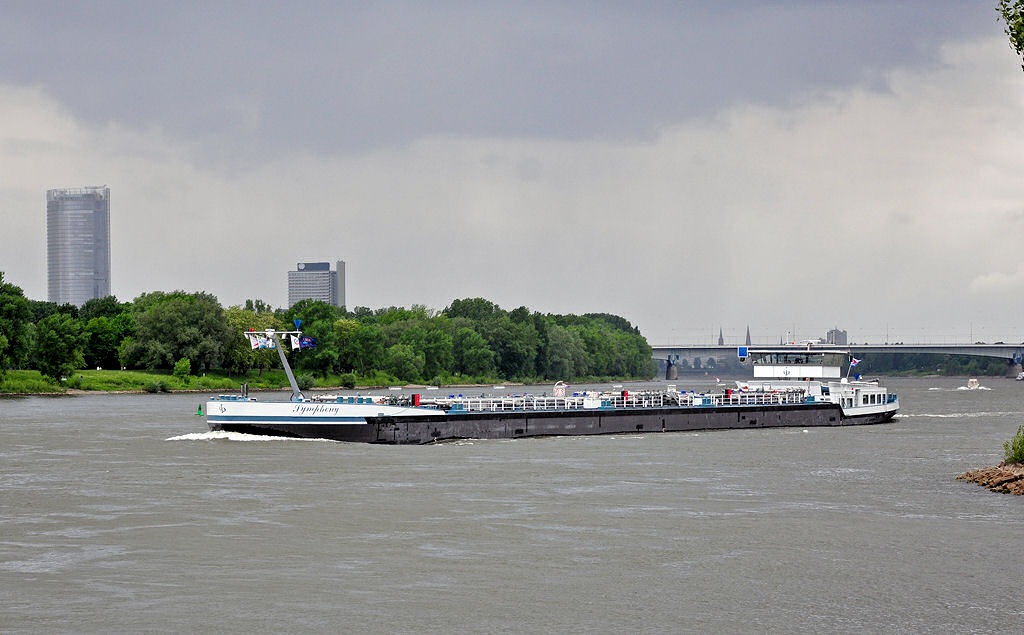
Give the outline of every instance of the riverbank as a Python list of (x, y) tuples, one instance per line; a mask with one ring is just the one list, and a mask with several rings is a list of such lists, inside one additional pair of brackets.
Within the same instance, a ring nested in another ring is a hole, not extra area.
[(1008, 493), (1016, 495), (1024, 495), (1024, 464), (1003, 462), (996, 466), (966, 472), (957, 476), (957, 480), (963, 480), (975, 483), (992, 491), (1002, 493)]
[[(13, 397), (57, 397), (96, 394), (121, 394), (128, 395), (164, 393), (173, 394), (220, 394), (227, 391), (207, 388), (189, 389), (164, 389), (159, 391), (138, 389), (95, 389), (87, 390), (71, 388), (63, 388), (56, 391), (38, 392), (8, 392), (0, 391), (0, 398)], [(388, 390), (395, 386), (377, 385), (355, 386), (351, 388), (343, 386), (315, 386), (309, 390), (318, 392), (329, 391), (371, 391)], [(472, 384), (442, 385), (437, 388), (448, 389), (493, 388), (494, 384)], [(288, 384), (278, 387), (249, 388), (247, 392), (254, 393), (290, 391)], [(426, 389), (425, 385), (413, 384), (396, 386), (404, 390)], [(501, 385), (508, 387), (518, 387), (526, 384), (514, 382), (505, 382)]]
[[(289, 390), (289, 382), (283, 370), (274, 369), (261, 372), (252, 371), (245, 376), (231, 376), (215, 371), (198, 376), (177, 377), (169, 371), (91, 370), (78, 370), (62, 385), (56, 384), (41, 376), (38, 371), (10, 370), (0, 382), (0, 396), (30, 396), (108, 393), (114, 394), (163, 393), (223, 393), (239, 391), (243, 383), (247, 384), (249, 392)], [(508, 381), (485, 377), (447, 377), (450, 383), (425, 384), (421, 383), (404, 383), (389, 374), (379, 373), (357, 377), (355, 385), (347, 384), (343, 376), (314, 377), (310, 375), (300, 375), (298, 384), (303, 390), (326, 391), (355, 390), (385, 390), (394, 386), (410, 389), (436, 387), (445, 389), (488, 388), (498, 385), (511, 387), (526, 385), (523, 381)], [(635, 378), (607, 377), (576, 378), (573, 384), (624, 383), (646, 380)], [(554, 384), (550, 380), (535, 379), (528, 384)]]

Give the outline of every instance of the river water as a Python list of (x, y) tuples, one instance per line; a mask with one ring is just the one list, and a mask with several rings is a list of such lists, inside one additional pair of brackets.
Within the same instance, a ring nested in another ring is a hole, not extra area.
[[(981, 380), (989, 390), (960, 391), (964, 378), (885, 379), (900, 395), (903, 411), (892, 424), (835, 429), (790, 429), (456, 442), (425, 446), (378, 446), (209, 434), (197, 411), (198, 395), (94, 395), (0, 399), (0, 631), (77, 631), (613, 632), (1016, 631), (1024, 630), (1024, 498), (996, 494), (953, 478), (961, 471), (999, 463), (1003, 444), (1024, 420), (1024, 383), (998, 378)], [(707, 387), (707, 381), (675, 383)]]

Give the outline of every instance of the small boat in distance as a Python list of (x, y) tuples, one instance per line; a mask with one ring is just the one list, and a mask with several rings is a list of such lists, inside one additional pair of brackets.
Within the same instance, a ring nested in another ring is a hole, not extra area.
[(967, 389), (972, 390), (977, 390), (980, 386), (979, 380), (976, 378), (969, 378), (967, 384)]
[[(753, 350), (742, 347), (738, 353), (754, 358), (754, 378), (718, 392), (678, 391), (674, 384), (659, 390), (570, 391), (562, 381), (555, 385), (553, 395), (513, 394), (473, 397), (453, 394), (426, 398), (419, 394), (374, 396), (316, 395), (308, 397), (300, 391), (279, 341), (277, 348), (292, 390), (290, 401), (262, 402), (246, 394), (211, 397), (205, 412), (210, 429), (263, 435), (393, 444), (417, 444), (458, 438), (509, 439), (539, 436), (621, 434), (747, 428), (833, 426), (889, 422), (899, 409), (898, 397), (877, 382), (841, 378), (842, 369), (852, 360), (848, 350), (790, 346)], [(279, 334), (268, 328), (265, 338), (277, 342)]]

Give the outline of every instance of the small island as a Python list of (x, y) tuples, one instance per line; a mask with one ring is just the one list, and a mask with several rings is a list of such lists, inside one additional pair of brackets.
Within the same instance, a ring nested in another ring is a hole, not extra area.
[(1024, 465), (1017, 463), (1009, 463), (1003, 462), (999, 465), (966, 472), (955, 477), (959, 480), (964, 480), (976, 483), (992, 491), (1002, 493), (1008, 493), (1016, 495), (1024, 495)]
[(1019, 495), (1024, 495), (1024, 425), (1021, 425), (1013, 439), (1004, 443), (1005, 459), (999, 465), (966, 472), (956, 477), (957, 479), (973, 482), (995, 492)]

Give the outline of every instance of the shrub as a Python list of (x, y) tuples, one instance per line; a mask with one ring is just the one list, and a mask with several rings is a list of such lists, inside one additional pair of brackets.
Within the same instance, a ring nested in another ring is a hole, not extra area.
[(360, 385), (369, 386), (391, 386), (399, 383), (399, 379), (381, 370), (377, 370), (368, 374), (360, 375), (356, 382)]
[(1015, 435), (1011, 440), (1004, 442), (1005, 463), (1017, 463), (1024, 464), (1024, 425), (1020, 425)]
[(203, 376), (199, 378), (199, 386), (204, 389), (215, 389), (219, 390), (224, 389), (232, 389), (236, 387), (234, 383), (229, 378), (210, 376)]
[(165, 392), (167, 391), (167, 387), (165, 382), (161, 379), (156, 379), (149, 382), (145, 387), (146, 392), (152, 393)]
[(189, 358), (180, 358), (175, 364), (173, 370), (173, 376), (177, 378), (187, 385), (190, 381), (191, 363)]
[(340, 376), (340, 385), (346, 388), (351, 389), (355, 387), (356, 383), (356, 377), (355, 373), (345, 373)]
[(315, 384), (315, 377), (311, 374), (301, 374), (296, 377), (296, 382), (300, 390), (308, 390), (312, 388)]
[(7, 373), (5, 378), (0, 378), (0, 392), (16, 394), (21, 393), (57, 393), (61, 392), (61, 388), (54, 383), (42, 377), (38, 371), (20, 371), (12, 370)]

